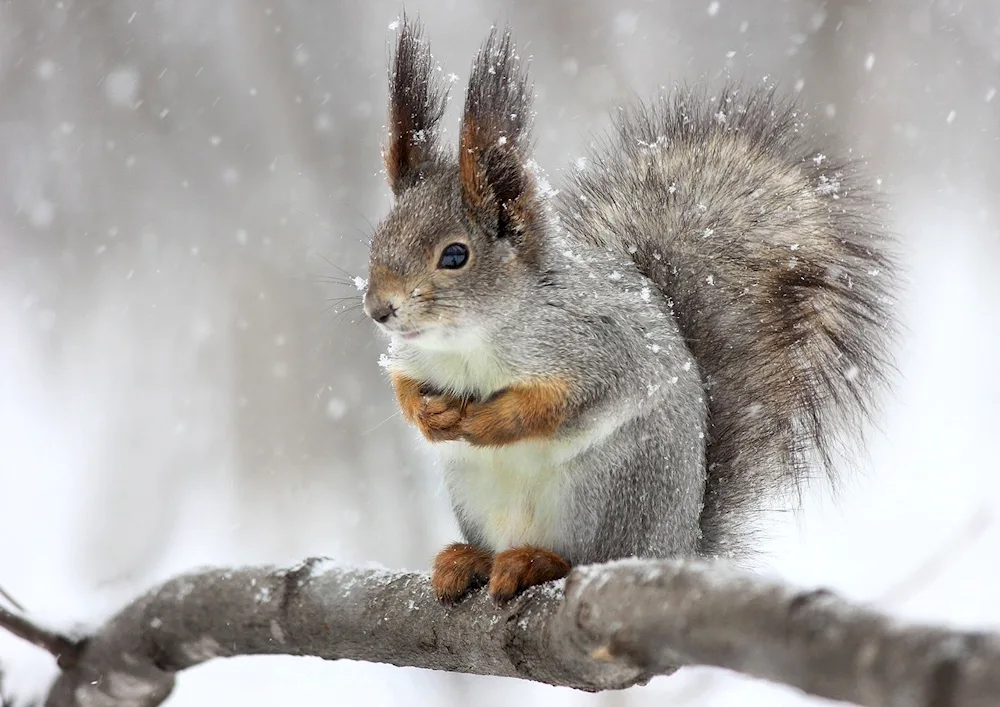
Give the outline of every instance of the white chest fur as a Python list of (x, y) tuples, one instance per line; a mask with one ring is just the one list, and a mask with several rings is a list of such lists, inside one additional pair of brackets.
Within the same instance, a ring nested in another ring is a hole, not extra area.
[[(626, 419), (636, 413), (634, 406), (623, 405), (619, 410), (608, 411), (596, 418), (594, 426), (568, 438), (526, 441), (498, 448), (475, 447), (465, 442), (445, 442), (431, 445), (443, 464), (450, 495), (461, 516), (475, 526), (492, 550), (501, 550), (520, 545), (531, 544), (558, 550), (568, 506), (566, 486), (570, 483), (571, 460), (612, 433)], [(453, 394), (469, 394), (484, 398), (519, 381), (512, 369), (496, 350), (474, 333), (459, 339), (440, 340), (430, 339), (420, 345), (397, 349), (393, 367), (411, 377)]]
[(443, 338), (435, 333), (427, 334), (414, 344), (402, 344), (397, 347), (393, 367), (421, 382), (429, 383), (437, 389), (457, 395), (471, 395), (483, 398), (516, 382), (517, 377), (502, 355), (477, 332), (473, 331), (464, 334)]
[[(460, 514), (476, 526), (492, 549), (499, 550), (522, 544), (535, 544), (552, 547), (557, 539), (566, 473), (565, 463), (575, 445), (564, 441), (526, 441), (499, 448), (480, 448), (461, 442), (446, 442), (432, 445), (443, 465), (450, 494)], [(446, 341), (430, 338), (419, 345), (398, 349), (393, 366), (411, 377), (453, 394), (468, 394), (483, 398), (516, 382), (518, 378), (502, 356), (481, 337), (471, 333), (457, 339), (451, 337)]]
[(530, 544), (552, 548), (559, 545), (559, 529), (565, 504), (564, 486), (567, 481), (566, 443), (527, 441), (500, 448), (477, 448), (460, 441), (435, 445), (444, 464), (446, 479), (453, 501), (461, 514), (476, 526), (491, 549), (498, 551), (519, 545)]

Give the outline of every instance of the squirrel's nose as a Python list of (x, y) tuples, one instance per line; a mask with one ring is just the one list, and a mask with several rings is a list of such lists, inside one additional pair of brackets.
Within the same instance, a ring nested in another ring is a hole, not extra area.
[(369, 309), (369, 316), (375, 321), (381, 324), (385, 324), (396, 312), (396, 307), (390, 303), (384, 301), (377, 303)]

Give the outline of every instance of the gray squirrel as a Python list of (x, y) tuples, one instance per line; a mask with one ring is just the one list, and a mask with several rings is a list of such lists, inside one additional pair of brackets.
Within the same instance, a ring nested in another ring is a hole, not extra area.
[(464, 104), (457, 154), (438, 142), (447, 96), (418, 23), (404, 18), (390, 67), (388, 137), (383, 156), (395, 204), (373, 234), (364, 310), (391, 339), (388, 367), (403, 416), (429, 440), (439, 459), (464, 542), (447, 546), (435, 559), (431, 581), (438, 598), (449, 604), (483, 584), (501, 602), (534, 585), (563, 577), (573, 565), (630, 557), (743, 557), (753, 549), (753, 522), (764, 501), (797, 486), (815, 470), (832, 471), (831, 453), (841, 441), (856, 439), (889, 369), (894, 282), (893, 241), (876, 222), (877, 207), (855, 165), (830, 156), (804, 137), (794, 109), (768, 90), (731, 88), (712, 100), (688, 90), (621, 113), (615, 136), (596, 149), (555, 193), (531, 158), (531, 88), (508, 31), (493, 29), (474, 61)]

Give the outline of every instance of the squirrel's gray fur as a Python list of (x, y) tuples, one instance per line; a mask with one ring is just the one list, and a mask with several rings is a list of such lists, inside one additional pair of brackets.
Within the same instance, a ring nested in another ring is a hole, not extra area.
[[(803, 135), (796, 111), (765, 90), (730, 88), (712, 100), (689, 91), (620, 113), (616, 135), (590, 155), (553, 197), (530, 158), (530, 87), (508, 33), (493, 31), (475, 61), (466, 98), (458, 156), (436, 142), (446, 98), (417, 25), (405, 19), (390, 74), (390, 127), (385, 162), (397, 203), (373, 235), (366, 307), (391, 306), (392, 364), (440, 391), (482, 400), (522, 378), (554, 376), (574, 382), (566, 420), (548, 448), (525, 447), (525, 468), (512, 456), (471, 457), (463, 441), (438, 444), (459, 523), (469, 542), (490, 547), (518, 540), (493, 528), (494, 513), (553, 515), (542, 530), (517, 515), (526, 543), (544, 545), (574, 563), (638, 556), (690, 554), (737, 556), (748, 550), (748, 529), (766, 498), (795, 487), (814, 469), (831, 471), (831, 449), (858, 436), (889, 365), (894, 277), (890, 239), (875, 220), (875, 203), (854, 164), (838, 159)], [(434, 272), (436, 253), (458, 235), (471, 246), (473, 260), (464, 272)], [(498, 468), (515, 479), (524, 496), (499, 501), (488, 476)], [(432, 329), (433, 344), (409, 344), (402, 333)], [(541, 456), (555, 481), (532, 487)]]

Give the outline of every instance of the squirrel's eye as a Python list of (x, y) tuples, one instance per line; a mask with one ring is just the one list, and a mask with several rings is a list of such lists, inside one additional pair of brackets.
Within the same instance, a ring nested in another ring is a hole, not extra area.
[(459, 243), (453, 243), (445, 247), (439, 260), (438, 267), (444, 269), (458, 269), (464, 266), (468, 258), (469, 250), (465, 244)]

